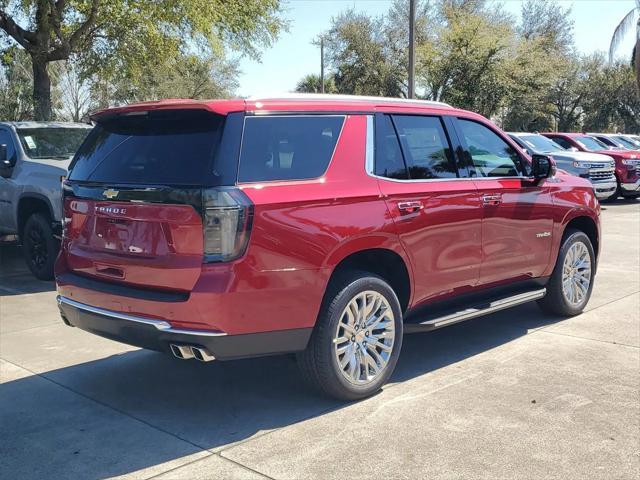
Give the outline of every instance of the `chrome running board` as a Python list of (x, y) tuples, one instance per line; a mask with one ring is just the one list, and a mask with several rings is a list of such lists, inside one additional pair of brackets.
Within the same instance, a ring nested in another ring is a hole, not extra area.
[(477, 305), (458, 311), (415, 323), (406, 323), (404, 327), (406, 333), (426, 331), (432, 330), (464, 321), (492, 313), (543, 298), (546, 293), (546, 288), (521, 293), (511, 296), (491, 301), (488, 303)]

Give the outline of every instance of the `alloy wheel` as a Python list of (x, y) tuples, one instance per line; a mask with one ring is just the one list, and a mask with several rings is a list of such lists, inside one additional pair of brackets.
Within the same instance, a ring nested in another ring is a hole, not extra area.
[(589, 291), (590, 284), (592, 276), (590, 253), (586, 245), (579, 241), (570, 246), (568, 250), (563, 263), (562, 286), (563, 295), (566, 301), (574, 307), (582, 304), (585, 300)]
[(357, 385), (366, 385), (374, 381), (386, 368), (392, 353), (395, 339), (395, 328), (394, 315), (389, 303), (383, 295), (376, 291), (368, 290), (358, 294), (351, 299), (341, 314), (333, 340), (335, 356), (341, 373), (346, 380)]

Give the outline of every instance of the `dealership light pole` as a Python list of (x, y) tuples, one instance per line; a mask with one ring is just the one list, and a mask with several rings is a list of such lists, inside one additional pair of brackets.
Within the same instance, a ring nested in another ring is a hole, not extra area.
[(408, 98), (415, 98), (415, 26), (415, 17), (416, 7), (415, 0), (410, 0), (409, 23), (409, 51), (408, 74)]
[(321, 93), (324, 94), (325, 92), (324, 71), (324, 38), (322, 35), (320, 38), (320, 52), (321, 56), (320, 75), (321, 89)]

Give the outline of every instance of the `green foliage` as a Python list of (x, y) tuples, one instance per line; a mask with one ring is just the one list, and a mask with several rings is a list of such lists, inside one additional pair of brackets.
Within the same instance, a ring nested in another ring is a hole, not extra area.
[[(319, 75), (313, 74), (309, 74), (302, 78), (297, 85), (295, 91), (301, 93), (321, 93), (321, 80)], [(325, 93), (329, 94), (337, 92), (333, 76), (328, 76), (324, 81)]]
[(280, 17), (281, 0), (66, 0), (0, 0), (0, 32), (4, 33), (4, 43), (8, 39), (20, 46), (31, 56), (34, 73), (34, 85), (35, 115), (40, 118), (50, 118), (52, 109), (50, 82), (48, 67), (49, 63), (74, 57), (82, 78), (86, 79), (96, 75), (110, 80), (137, 84), (146, 82), (149, 69), (168, 65), (177, 58), (182, 58), (196, 70), (202, 69), (195, 57), (208, 61), (221, 60), (215, 67), (228, 72), (222, 76), (227, 79), (230, 65), (222, 61), (226, 48), (258, 59), (260, 47), (269, 45), (286, 25)]
[[(602, 56), (582, 58), (575, 52), (570, 8), (564, 8), (552, 0), (525, 0), (519, 20), (505, 13), (497, 3), (483, 0), (433, 0), (418, 2), (416, 19), (417, 91), (420, 97), (444, 102), (480, 113), (491, 118), (507, 130), (524, 131), (563, 130), (638, 131), (638, 92), (633, 80), (633, 69), (625, 64), (607, 65)], [(348, 10), (334, 18), (325, 38), (329, 39), (328, 59), (338, 93), (403, 97), (407, 92), (408, 24), (409, 0), (396, 0), (386, 14), (378, 18)], [(315, 91), (306, 76), (298, 87), (298, 91)]]
[(28, 56), (23, 50), (14, 47), (5, 50), (0, 58), (0, 119), (19, 120), (26, 120), (32, 118), (32, 82), (31, 65)]

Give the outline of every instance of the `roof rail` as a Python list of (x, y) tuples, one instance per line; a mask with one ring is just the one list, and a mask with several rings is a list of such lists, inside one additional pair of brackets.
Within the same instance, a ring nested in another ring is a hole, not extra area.
[(302, 93), (286, 93), (272, 96), (254, 96), (246, 98), (247, 101), (263, 101), (286, 100), (297, 100), (316, 101), (320, 102), (324, 101), (328, 102), (337, 101), (365, 102), (376, 103), (402, 103), (435, 107), (442, 108), (454, 108), (450, 105), (442, 102), (423, 100), (409, 99), (388, 97), (366, 96), (338, 94), (324, 94)]

